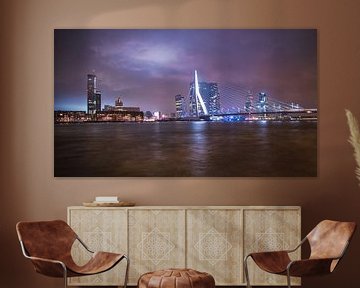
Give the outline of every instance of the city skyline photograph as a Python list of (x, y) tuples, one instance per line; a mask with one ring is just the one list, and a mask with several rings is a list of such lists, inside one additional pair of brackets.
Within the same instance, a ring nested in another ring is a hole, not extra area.
[(313, 29), (54, 29), (54, 177), (315, 177), (317, 172), (317, 30)]

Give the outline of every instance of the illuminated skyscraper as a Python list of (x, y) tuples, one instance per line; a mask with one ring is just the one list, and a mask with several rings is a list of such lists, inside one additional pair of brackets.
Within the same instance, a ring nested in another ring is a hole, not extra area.
[(244, 110), (245, 108), (245, 112), (251, 112), (251, 111), (253, 107), (253, 102), (252, 104), (253, 100), (252, 102), (253, 99), (251, 91), (248, 91), (248, 94), (246, 100)]
[(96, 106), (96, 112), (100, 112), (101, 110), (101, 95), (100, 91), (96, 91), (95, 94), (95, 99), (96, 103), (95, 108)]
[(218, 88), (218, 84), (213, 82), (198, 82), (197, 76), (197, 72), (195, 70), (195, 77), (194, 81), (190, 83), (189, 94), (189, 114), (193, 117), (197, 117), (203, 115), (212, 115), (216, 114), (220, 112), (220, 96)]
[(267, 96), (265, 92), (260, 92), (258, 95), (258, 101), (256, 105), (257, 111), (258, 112), (264, 112), (268, 111), (268, 103)]
[(180, 94), (179, 94), (175, 96), (176, 114), (177, 119), (178, 118), (182, 118), (185, 117), (186, 113), (185, 109), (186, 109), (185, 101), (185, 97)]
[(87, 113), (91, 115), (95, 115), (97, 111), (101, 112), (101, 95), (100, 91), (97, 90), (96, 75), (92, 74), (88, 74), (87, 77)]
[(205, 104), (207, 101), (208, 105), (208, 110), (210, 115), (212, 115), (216, 114), (220, 112), (220, 96), (217, 83), (208, 83), (208, 91), (209, 91), (207, 95), (205, 93)]

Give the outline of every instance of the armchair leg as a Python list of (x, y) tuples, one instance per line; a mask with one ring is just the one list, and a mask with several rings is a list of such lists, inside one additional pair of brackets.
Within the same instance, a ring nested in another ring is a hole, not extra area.
[(288, 288), (291, 288), (291, 280), (290, 276), (289, 269), (287, 269), (287, 280)]
[(247, 287), (247, 288), (251, 288), (249, 277), (247, 262), (247, 260), (250, 255), (247, 255), (244, 259), (244, 270), (245, 276)]
[(125, 275), (124, 284), (123, 288), (127, 288), (128, 277), (129, 269), (130, 259), (126, 256), (123, 257), (126, 259), (126, 270)]
[(64, 272), (63, 274), (64, 278), (64, 288), (67, 288), (68, 287), (67, 282), (67, 269), (65, 265), (63, 263), (62, 265)]

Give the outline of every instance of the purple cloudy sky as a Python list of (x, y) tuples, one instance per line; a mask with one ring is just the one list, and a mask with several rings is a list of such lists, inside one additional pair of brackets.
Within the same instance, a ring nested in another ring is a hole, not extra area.
[(102, 105), (107, 104), (113, 105), (116, 97), (122, 97), (125, 106), (139, 106), (141, 110), (160, 111), (166, 113), (175, 112), (174, 96), (179, 93), (187, 97), (189, 90), (189, 84), (193, 79), (194, 70), (198, 69), (199, 81), (218, 82), (222, 109), (242, 105), (248, 89), (255, 95), (262, 91), (266, 92), (270, 98), (286, 102), (295, 102), (306, 108), (317, 108), (317, 89), (316, 85), (317, 67), (317, 40), (316, 29), (217, 30), (131, 30), (113, 29), (109, 30), (79, 29), (56, 29), (55, 34), (54, 55), (55, 67), (54, 78), (55, 110), (86, 110), (86, 92), (87, 74), (92, 73), (96, 74), (98, 79), (98, 88), (102, 93)]

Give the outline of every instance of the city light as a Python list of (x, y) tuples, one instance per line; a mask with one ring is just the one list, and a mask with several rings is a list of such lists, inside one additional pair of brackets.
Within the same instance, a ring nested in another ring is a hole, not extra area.
[[(305, 109), (298, 104), (293, 102), (287, 103), (278, 101), (262, 91), (258, 93), (257, 100), (255, 100), (251, 91), (247, 90), (246, 96), (236, 95), (243, 100), (243, 108), (235, 106), (225, 110), (221, 106), (221, 101), (226, 95), (220, 93), (221, 83), (203, 81), (199, 81), (197, 69), (195, 70), (193, 80), (190, 84), (189, 91), (189, 95), (186, 97), (180, 94), (175, 95), (175, 103), (174, 107), (175, 113), (162, 113), (159, 111), (150, 112), (145, 116), (140, 107), (133, 107), (125, 106), (120, 96), (114, 99), (114, 105), (106, 104), (102, 106), (102, 94), (97, 85), (97, 76), (94, 74), (87, 74), (87, 111), (69, 111), (59, 110), (55, 111), (54, 118), (55, 123), (88, 122), (134, 122), (175, 121), (212, 121), (223, 122), (256, 121), (283, 120), (287, 121), (312, 120), (317, 120), (317, 108)], [(233, 88), (234, 94), (237, 91)]]

